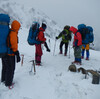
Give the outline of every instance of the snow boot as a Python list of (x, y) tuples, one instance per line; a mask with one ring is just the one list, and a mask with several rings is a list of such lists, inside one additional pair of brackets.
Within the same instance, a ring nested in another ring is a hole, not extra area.
[(65, 56), (67, 56), (66, 52), (64, 55)]
[(84, 59), (83, 55), (82, 57), (81, 55), (81, 59)]
[(14, 88), (14, 84), (16, 83), (11, 83), (13, 84), (7, 87), (10, 89), (10, 90)]
[(60, 54), (62, 54), (61, 50), (59, 53)]
[(86, 56), (86, 60), (89, 60), (88, 56), (87, 58)]
[(41, 63), (36, 63), (36, 66), (42, 66)]

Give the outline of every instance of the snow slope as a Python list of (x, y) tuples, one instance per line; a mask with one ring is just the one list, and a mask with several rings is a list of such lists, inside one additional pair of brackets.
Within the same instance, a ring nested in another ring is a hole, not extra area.
[[(24, 8), (24, 6), (19, 6), (21, 5), (14, 3), (16, 2), (8, 2), (8, 0), (1, 0), (0, 5), (0, 12), (10, 13), (9, 14), (11, 18), (11, 21), (15, 19), (16, 19), (21, 22), (22, 26), (22, 28), (19, 32), (19, 48), (20, 54), (24, 54), (24, 63), (21, 67), (21, 63), (17, 63), (16, 66), (15, 74), (14, 79), (15, 84), (14, 89), (10, 90), (6, 87), (5, 87), (3, 83), (0, 83), (0, 99), (47, 99), (45, 98), (52, 99), (100, 99), (100, 93), (99, 95), (100, 89), (100, 85), (93, 85), (92, 82), (92, 75), (89, 75), (86, 80), (84, 75), (81, 73), (73, 73), (67, 70), (72, 61), (74, 61), (74, 58), (72, 44), (70, 44), (70, 59), (69, 56), (69, 50), (68, 52), (68, 56), (59, 55), (59, 46), (60, 40), (56, 41), (56, 44), (55, 42), (52, 38), (56, 36), (61, 30), (54, 21), (53, 21), (42, 12), (35, 10), (37, 9), (31, 8)], [(46, 31), (46, 35), (48, 34), (51, 38), (47, 37), (47, 42), (51, 50), (51, 52), (46, 52), (46, 50), (43, 46), (43, 51), (42, 62), (43, 66), (39, 67), (36, 67), (36, 75), (34, 75), (34, 71), (30, 76), (29, 72), (31, 69), (32, 64), (30, 61), (34, 59), (35, 55), (35, 47), (33, 46), (29, 46), (27, 42), (27, 38), (29, 29), (29, 27), (34, 20), (36, 21), (37, 19), (40, 23), (43, 21), (47, 22), (48, 27)], [(82, 66), (86, 69), (100, 70), (99, 64), (100, 58), (100, 52), (98, 51), (90, 50), (90, 59), (91, 60), (87, 61), (83, 58), (81, 68)], [(2, 69), (2, 65), (0, 60), (0, 70)], [(80, 66), (76, 65), (78, 69)], [(55, 48), (55, 54), (54, 51), (54, 46)]]
[[(14, 79), (15, 85), (13, 89), (11, 90), (10, 90), (6, 87), (5, 87), (3, 83), (0, 83), (0, 99), (100, 99), (100, 93), (99, 95), (100, 89), (100, 84), (98, 85), (96, 85), (92, 84), (92, 75), (89, 75), (86, 80), (84, 75), (81, 73), (75, 73), (68, 71), (68, 68), (71, 63), (74, 59), (73, 50), (70, 45), (70, 59), (69, 56), (69, 50), (68, 52), (68, 56), (61, 55), (57, 54), (59, 53), (59, 39), (57, 42), (56, 40), (55, 53), (54, 52), (53, 54), (54, 50), (55, 41), (51, 39), (49, 38), (47, 38), (47, 42), (50, 48), (51, 48), (51, 53), (45, 51), (47, 50), (43, 47), (42, 66), (36, 66), (36, 75), (34, 75), (34, 71), (33, 70), (33, 74), (30, 75), (29, 72), (31, 70), (32, 62), (31, 64), (30, 60), (34, 59), (35, 53), (35, 46), (29, 46), (27, 42), (27, 35), (28, 29), (27, 29), (23, 27), (19, 32), (19, 48), (20, 54), (24, 54), (24, 63), (22, 67), (21, 64), (22, 63), (17, 63), (16, 66), (15, 74)], [(90, 50), (90, 54), (91, 54), (89, 62), (84, 59), (82, 61), (82, 65), (80, 66), (77, 65), (77, 68), (82, 67), (86, 68), (84, 69), (89, 69), (100, 70), (99, 64), (100, 58), (100, 52), (98, 51)], [(0, 61), (0, 71), (2, 67), (1, 62)], [(49, 40), (50, 39), (50, 43), (48, 42)]]
[(25, 27), (29, 29), (33, 21), (37, 21), (41, 24), (43, 22), (45, 22), (47, 24), (48, 28), (46, 31), (46, 33), (48, 36), (54, 38), (52, 37), (56, 37), (54, 36), (62, 30), (60, 29), (62, 28), (58, 27), (57, 23), (53, 20), (50, 19), (46, 14), (41, 11), (37, 9), (33, 6), (34, 7), (25, 7), (25, 6), (18, 3), (12, 1), (12, 2), (8, 0), (9, 1), (4, 1), (0, 2), (0, 13), (5, 13), (9, 14), (9, 15), (11, 19), (11, 23), (13, 20), (17, 20), (21, 23), (22, 27)]

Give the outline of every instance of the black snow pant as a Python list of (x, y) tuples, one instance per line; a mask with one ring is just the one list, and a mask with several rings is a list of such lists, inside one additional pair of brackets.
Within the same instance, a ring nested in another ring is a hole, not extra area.
[(11, 86), (12, 84), (13, 79), (14, 75), (15, 65), (15, 56), (8, 56), (8, 55), (2, 58), (2, 68), (1, 81), (5, 83), (5, 86)]
[(61, 40), (60, 47), (60, 51), (62, 54), (63, 50), (62, 48), (65, 43), (65, 53), (63, 54), (67, 54), (68, 46), (68, 42), (66, 43), (62, 41)]

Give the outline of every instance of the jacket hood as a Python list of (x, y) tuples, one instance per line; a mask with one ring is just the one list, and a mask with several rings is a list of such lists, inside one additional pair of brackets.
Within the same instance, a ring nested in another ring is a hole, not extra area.
[(45, 31), (41, 26), (39, 30), (41, 31)]
[(73, 32), (74, 34), (78, 31), (75, 27), (71, 26), (69, 30)]
[(11, 25), (11, 30), (13, 30), (17, 32), (18, 32), (18, 31), (21, 26), (21, 24), (16, 20), (14, 20)]

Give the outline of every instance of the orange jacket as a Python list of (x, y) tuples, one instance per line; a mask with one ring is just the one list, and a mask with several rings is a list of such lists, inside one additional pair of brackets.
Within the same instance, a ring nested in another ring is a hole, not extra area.
[(16, 52), (18, 49), (18, 39), (17, 34), (18, 36), (18, 30), (19, 30), (21, 26), (19, 22), (16, 20), (14, 20), (11, 25), (11, 30), (8, 37), (9, 40), (7, 40), (8, 44), (8, 48), (9, 46), (10, 50), (8, 50), (8, 55), (14, 56), (13, 55), (15, 54), (12, 52)]
[(46, 41), (46, 38), (44, 37), (44, 33), (42, 32), (46, 31), (41, 27), (40, 27), (38, 36), (38, 40), (44, 42)]

